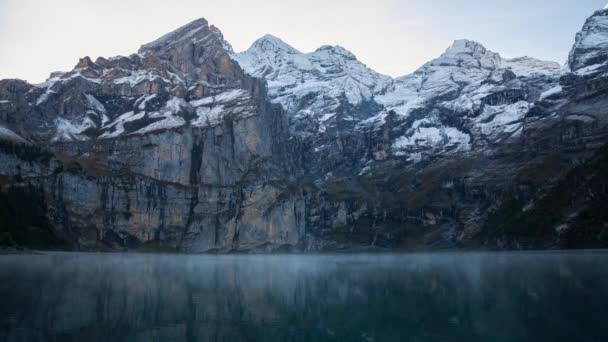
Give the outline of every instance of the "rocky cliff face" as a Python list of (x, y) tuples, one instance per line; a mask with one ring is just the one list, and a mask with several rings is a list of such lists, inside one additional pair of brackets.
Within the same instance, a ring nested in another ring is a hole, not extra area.
[[(311, 53), (302, 53), (274, 36), (265, 36), (237, 55), (215, 27), (200, 19), (141, 47), (137, 54), (93, 61), (85, 56), (71, 72), (53, 73), (47, 82), (35, 86), (19, 80), (0, 80), (0, 182), (2, 197), (8, 204), (15, 195), (36, 207), (35, 223), (22, 221), (13, 209), (3, 213), (2, 225), (23, 245), (34, 238), (26, 233), (34, 225), (33, 235), (81, 249), (143, 249), (205, 252), (298, 250), (476, 248), (531, 248), (603, 246), (608, 239), (607, 222), (597, 215), (605, 205), (606, 181), (601, 175), (608, 137), (607, 86), (605, 10), (592, 15), (576, 38), (567, 67), (526, 57), (508, 60), (472, 41), (457, 40), (447, 51), (412, 74), (395, 79), (373, 72), (342, 47), (324, 46)], [(553, 212), (550, 220), (541, 213)]]
[[(23, 183), (36, 183), (44, 192), (50, 218), (57, 232), (76, 247), (90, 249), (147, 247), (195, 251), (253, 249), (296, 244), (303, 234), (302, 206), (296, 193), (289, 189), (291, 165), (287, 157), (287, 130), (282, 108), (267, 101), (265, 82), (246, 75), (230, 56), (231, 52), (218, 30), (199, 19), (141, 48), (138, 54), (94, 61), (84, 57), (72, 72), (55, 74), (43, 85), (30, 85), (14, 80), (3, 81), (0, 91), (9, 108), (3, 111), (3, 124), (17, 139), (47, 146), (54, 156), (45, 163), (35, 163), (36, 174), (29, 174), (19, 162), (4, 163), (2, 172), (15, 187)], [(23, 157), (9, 150), (2, 155), (4, 161)]]

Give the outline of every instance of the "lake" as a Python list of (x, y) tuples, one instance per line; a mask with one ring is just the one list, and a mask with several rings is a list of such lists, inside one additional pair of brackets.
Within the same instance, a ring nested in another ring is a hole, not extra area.
[(172, 255), (51, 253), (44, 255), (0, 255), (0, 341), (392, 341), (608, 341), (608, 252), (581, 252), (465, 253), (377, 255)]

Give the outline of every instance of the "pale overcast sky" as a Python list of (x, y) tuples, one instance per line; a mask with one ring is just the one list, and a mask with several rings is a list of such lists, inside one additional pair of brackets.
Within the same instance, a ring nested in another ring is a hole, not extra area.
[(268, 33), (278, 36), (291, 45), (304, 52), (312, 51), (322, 45), (341, 45), (354, 53), (371, 68), (388, 75), (399, 76), (412, 72), (425, 62), (439, 55), (455, 40), (465, 38), (475, 40), (506, 57), (515, 57), (525, 55), (564, 63), (574, 40), (575, 33), (580, 30), (586, 18), (606, 4), (606, 0), (521, 0), (499, 1), (475, 0), (260, 0), (0, 0), (0, 78), (22, 78), (34, 83), (44, 81), (51, 71), (71, 70), (80, 57), (127, 55), (137, 51), (139, 46), (200, 17), (219, 27), (237, 52), (248, 48), (254, 40)]

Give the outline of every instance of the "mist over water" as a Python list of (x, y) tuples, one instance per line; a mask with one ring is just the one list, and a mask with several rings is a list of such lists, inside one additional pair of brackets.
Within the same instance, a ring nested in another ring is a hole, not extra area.
[(507, 253), (375, 255), (328, 255), (214, 256), (54, 253), (46, 255), (0, 256), (0, 341), (9, 341), (273, 341), (604, 341), (608, 334), (608, 267), (608, 253), (594, 252), (569, 253)]

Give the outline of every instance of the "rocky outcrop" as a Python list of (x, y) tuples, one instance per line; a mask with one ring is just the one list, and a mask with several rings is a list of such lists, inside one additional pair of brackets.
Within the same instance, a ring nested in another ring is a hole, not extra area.
[(591, 69), (608, 61), (608, 53), (606, 50), (608, 47), (608, 13), (605, 9), (597, 12), (587, 20), (582, 29), (576, 36), (575, 43), (570, 53), (568, 64), (571, 71), (575, 72), (585, 68)]
[[(6, 81), (1, 92), (10, 94), (7, 100), (16, 103), (14, 110), (4, 111), (3, 121), (11, 131), (34, 144), (44, 144), (54, 155), (48, 163), (34, 163), (35, 167), (44, 170), (43, 175), (32, 175), (22, 167), (24, 155), (3, 153), (4, 175), (11, 178), (11, 186), (33, 183), (44, 189), (49, 214), (58, 234), (77, 248), (89, 249), (154, 248), (195, 252), (264, 249), (298, 245), (303, 235), (302, 205), (297, 192), (290, 188), (292, 166), (287, 157), (287, 129), (282, 108), (267, 102), (265, 82), (247, 76), (236, 62), (229, 57), (230, 51), (217, 29), (208, 26), (205, 20), (198, 20), (141, 48), (139, 54), (100, 60), (94, 63), (88, 58), (82, 59), (73, 71), (56, 75), (43, 85), (31, 85), (18, 81)], [(35, 121), (28, 119), (27, 114), (36, 117)]]
[[(17, 196), (19, 203), (32, 203), (32, 223), (21, 222), (14, 210), (4, 211), (0, 221), (19, 244), (34, 239), (23, 233), (31, 225), (39, 244), (89, 250), (135, 249), (192, 252), (357, 250), (467, 248), (537, 248), (603, 246), (605, 221), (598, 215), (603, 205), (605, 180), (597, 174), (604, 164), (602, 147), (608, 140), (608, 81), (603, 40), (605, 11), (599, 11), (587, 21), (570, 55), (568, 71), (556, 64), (527, 57), (505, 59), (475, 42), (459, 39), (441, 55), (410, 75), (395, 79), (373, 72), (343, 47), (324, 46), (311, 53), (302, 53), (274, 36), (264, 36), (243, 53), (235, 54), (217, 29), (201, 18), (142, 47), (136, 55), (80, 60), (73, 71), (53, 73), (46, 83), (34, 85), (18, 80), (0, 80), (0, 202)], [(585, 221), (593, 225), (592, 234), (583, 233)], [(544, 211), (559, 213), (542, 222)]]

